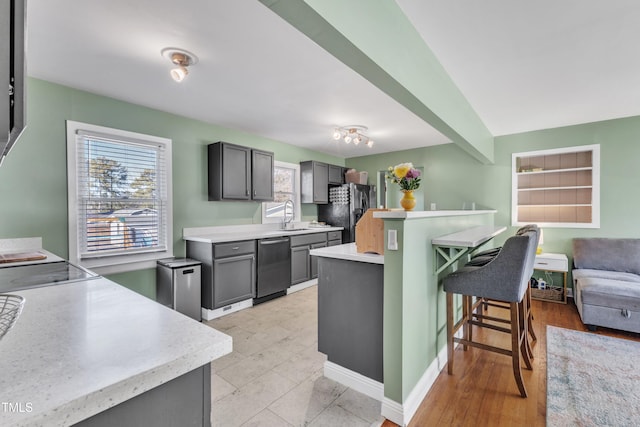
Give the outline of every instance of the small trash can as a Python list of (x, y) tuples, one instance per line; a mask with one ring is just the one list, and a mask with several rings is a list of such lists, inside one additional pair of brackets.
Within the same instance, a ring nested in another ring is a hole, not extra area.
[(190, 317), (198, 321), (201, 321), (201, 262), (193, 259), (185, 258), (169, 258), (157, 260), (156, 281), (156, 298), (158, 302)]

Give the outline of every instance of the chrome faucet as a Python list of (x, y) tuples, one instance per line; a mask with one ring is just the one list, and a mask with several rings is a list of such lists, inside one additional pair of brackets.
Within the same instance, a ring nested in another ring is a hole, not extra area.
[[(283, 216), (283, 229), (287, 229), (287, 225), (291, 223), (292, 223), (293, 220), (295, 215), (294, 206), (294, 202), (290, 199), (289, 199), (284, 203)], [(290, 216), (287, 215), (288, 209), (289, 207), (290, 211)]]

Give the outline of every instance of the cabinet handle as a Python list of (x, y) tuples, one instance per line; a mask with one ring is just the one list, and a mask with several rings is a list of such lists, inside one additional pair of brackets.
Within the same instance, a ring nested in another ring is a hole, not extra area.
[(257, 196), (257, 190), (254, 190), (254, 196)]
[(546, 262), (537, 262), (538, 265), (548, 265), (548, 263)]
[(183, 270), (183, 275), (190, 274), (194, 273), (195, 270), (193, 269), (189, 269), (187, 270)]
[(232, 250), (236, 251), (234, 250), (239, 250), (239, 247), (232, 247)]

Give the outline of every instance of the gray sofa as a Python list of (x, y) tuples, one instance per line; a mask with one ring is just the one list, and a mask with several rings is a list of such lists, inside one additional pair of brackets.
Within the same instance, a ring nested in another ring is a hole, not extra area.
[(574, 285), (574, 298), (583, 323), (593, 330), (598, 326), (640, 333), (640, 239), (602, 238), (575, 238), (573, 242), (573, 258), (574, 268), (572, 272)]

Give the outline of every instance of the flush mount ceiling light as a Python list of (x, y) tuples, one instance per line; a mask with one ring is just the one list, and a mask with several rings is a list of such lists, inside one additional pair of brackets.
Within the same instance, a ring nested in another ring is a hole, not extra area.
[(177, 82), (181, 82), (188, 74), (188, 67), (197, 63), (199, 59), (195, 55), (185, 50), (174, 48), (166, 48), (161, 51), (162, 56), (170, 60), (177, 67), (172, 69), (170, 72), (171, 77)]
[(353, 143), (354, 145), (358, 145), (362, 142), (370, 148), (374, 145), (374, 141), (368, 137), (365, 133), (368, 129), (366, 126), (356, 125), (351, 125), (335, 128), (332, 136), (334, 140), (338, 140), (342, 139), (347, 144)]

